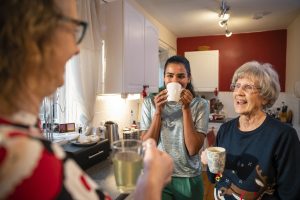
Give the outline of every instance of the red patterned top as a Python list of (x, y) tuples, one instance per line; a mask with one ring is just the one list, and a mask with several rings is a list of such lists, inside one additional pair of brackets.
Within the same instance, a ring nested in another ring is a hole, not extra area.
[(18, 113), (8, 120), (0, 117), (0, 199), (65, 199), (90, 199), (88, 200), (96, 199), (111, 200), (111, 197), (101, 191), (96, 184), (76, 163), (73, 159), (69, 158), (60, 146), (49, 141), (43, 138), (40, 129), (33, 126), (37, 123), (36, 117), (27, 113)]

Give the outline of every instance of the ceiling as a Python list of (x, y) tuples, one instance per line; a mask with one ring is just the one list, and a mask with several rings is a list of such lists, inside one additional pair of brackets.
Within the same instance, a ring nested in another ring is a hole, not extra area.
[[(225, 27), (220, 27), (218, 23), (221, 3), (221, 0), (136, 0), (148, 13), (178, 37), (204, 36), (207, 35), (219, 35), (225, 33)], [(228, 29), (234, 33), (232, 34), (238, 33), (257, 32), (271, 30), (286, 29), (291, 22), (300, 14), (300, 0), (226, 0), (227, 4), (230, 8), (229, 12), (230, 16), (228, 23)]]

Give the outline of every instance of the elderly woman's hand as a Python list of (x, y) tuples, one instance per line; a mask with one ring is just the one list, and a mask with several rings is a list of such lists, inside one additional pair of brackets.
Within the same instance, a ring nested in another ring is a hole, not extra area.
[(183, 106), (183, 108), (189, 108), (189, 106), (193, 98), (193, 96), (189, 90), (187, 89), (183, 89), (181, 93), (180, 103), (181, 102)]
[(159, 114), (160, 114), (163, 108), (163, 107), (167, 101), (167, 90), (165, 90), (167, 89), (163, 90), (157, 94), (154, 98), (154, 102), (156, 109), (156, 113)]

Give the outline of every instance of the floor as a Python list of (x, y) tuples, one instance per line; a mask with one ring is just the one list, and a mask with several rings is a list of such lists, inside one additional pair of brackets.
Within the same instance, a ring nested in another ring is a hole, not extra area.
[(213, 194), (214, 188), (214, 184), (213, 184), (209, 181), (205, 170), (204, 172), (203, 170), (202, 175), (204, 186), (204, 196), (203, 200), (214, 200), (214, 196)]
[(102, 161), (95, 165), (85, 170), (88, 175), (91, 176), (94, 181), (98, 184), (101, 189), (108, 193), (109, 193), (113, 200), (118, 200), (126, 198), (122, 195), (120, 193), (117, 189), (116, 186), (115, 181), (112, 164), (111, 157), (109, 156), (106, 160)]

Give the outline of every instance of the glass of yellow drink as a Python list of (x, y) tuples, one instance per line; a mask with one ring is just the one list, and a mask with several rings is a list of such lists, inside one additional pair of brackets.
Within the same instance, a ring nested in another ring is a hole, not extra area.
[(124, 139), (113, 142), (112, 147), (112, 157), (114, 172), (116, 183), (118, 190), (122, 193), (130, 193), (135, 189), (137, 180), (142, 171), (143, 163), (143, 154), (142, 141), (134, 139)]

